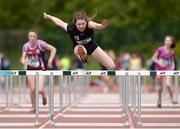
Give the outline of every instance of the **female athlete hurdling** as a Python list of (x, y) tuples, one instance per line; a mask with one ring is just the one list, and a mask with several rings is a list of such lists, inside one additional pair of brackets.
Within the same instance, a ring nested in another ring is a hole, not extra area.
[(101, 30), (106, 28), (107, 26), (107, 20), (102, 20), (102, 22), (101, 23), (97, 23), (93, 21), (88, 16), (85, 12), (81, 11), (80, 12), (76, 12), (74, 15), (74, 18), (72, 23), (67, 23), (56, 17), (50, 15), (46, 13), (44, 13), (44, 18), (50, 20), (70, 34), (71, 39), (73, 43), (74, 54), (81, 60), (84, 62), (86, 62), (86, 55), (90, 55), (96, 60), (106, 67), (108, 69), (114, 69), (115, 65), (112, 59), (98, 46), (94, 40), (94, 31), (93, 29)]

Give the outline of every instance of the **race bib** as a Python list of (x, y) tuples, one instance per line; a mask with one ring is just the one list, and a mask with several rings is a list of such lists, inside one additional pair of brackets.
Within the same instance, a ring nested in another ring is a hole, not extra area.
[(30, 57), (29, 57), (28, 61), (28, 65), (32, 67), (39, 67), (40, 66), (40, 62), (38, 56), (32, 56)]
[(165, 66), (170, 66), (171, 64), (171, 59), (167, 58), (160, 58), (161, 65), (162, 64)]

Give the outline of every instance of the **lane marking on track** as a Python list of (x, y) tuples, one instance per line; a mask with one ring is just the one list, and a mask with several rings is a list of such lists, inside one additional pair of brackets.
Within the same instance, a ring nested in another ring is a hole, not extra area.
[(180, 113), (180, 108), (141, 108), (141, 111), (146, 111), (159, 112), (164, 112), (175, 111), (179, 111)]
[(81, 101), (81, 104), (98, 104), (96, 105), (101, 104), (120, 104), (120, 102), (118, 101)]
[(13, 107), (14, 105), (13, 104), (8, 107), (4, 107), (4, 108), (0, 110), (0, 112), (9, 111), (9, 109)]
[[(104, 127), (106, 126), (107, 127), (112, 127), (116, 126), (120, 127), (124, 127), (124, 124), (122, 123), (55, 123), (55, 126), (66, 126), (70, 127), (75, 126), (79, 127), (86, 126), (93, 127), (91, 126), (96, 127), (102, 127), (100, 126)], [(145, 126), (150, 127), (159, 127), (157, 126), (162, 127), (180, 127), (180, 123), (142, 123), (142, 126), (141, 127)], [(0, 123), (0, 126), (3, 127), (19, 127), (28, 126), (35, 127), (35, 123)], [(44, 128), (44, 127), (44, 125), (39, 128), (40, 129)], [(131, 129), (133, 129), (132, 126)]]
[[(35, 114), (0, 114), (0, 118), (35, 118)], [(48, 118), (49, 116), (50, 115), (44, 114), (39, 114), (39, 118)]]
[(26, 126), (30, 127), (31, 125), (31, 127), (35, 126), (35, 123), (0, 123), (0, 127), (18, 127), (16, 126), (21, 127)]
[[(32, 105), (30, 104), (15, 104), (19, 107), (32, 107)], [(59, 108), (61, 106), (58, 104), (54, 104), (55, 109), (56, 108)], [(48, 107), (43, 105), (44, 104), (39, 104), (39, 107)]]
[[(167, 104), (162, 104), (163, 109), (164, 108), (169, 107), (179, 107), (180, 105), (180, 104), (176, 104), (174, 105), (170, 103), (165, 103)], [(147, 104), (142, 103), (141, 106), (144, 107), (157, 107), (157, 106), (156, 102), (155, 104), (151, 104), (145, 103)]]
[(113, 114), (99, 114), (101, 115), (97, 114), (83, 114), (79, 115), (75, 114), (64, 114), (63, 118), (122, 118), (122, 115), (120, 114), (115, 115)]
[(91, 108), (93, 109), (89, 108), (76, 108), (78, 109), (74, 108), (71, 108), (71, 111), (84, 112), (95, 112), (93, 111), (103, 112), (107, 111), (108, 112), (120, 112), (123, 110), (121, 109), (107, 108)]
[[(25, 112), (29, 112), (33, 109), (31, 108), (9, 108), (8, 111), (17, 112), (21, 111)], [(39, 111), (41, 112), (42, 111), (49, 111), (49, 109), (47, 108), (43, 108), (39, 107)], [(59, 111), (60, 109), (55, 108), (54, 111)]]
[(0, 110), (0, 113), (8, 110), (7, 109), (7, 108)]
[[(101, 115), (97, 114), (80, 114), (82, 115), (76, 114), (65, 114), (64, 113), (63, 118), (122, 118), (122, 115), (120, 114), (115, 115), (117, 114), (99, 114)], [(7, 114), (2, 114), (1, 113), (0, 118), (35, 118), (35, 114), (9, 114), (11, 115)], [(39, 118), (45, 118), (47, 117), (48, 119), (49, 115), (45, 114), (41, 114), (40, 113)]]
[(108, 104), (110, 105), (103, 104), (95, 105), (97, 104), (92, 105), (94, 104), (85, 104), (87, 105), (82, 104), (78, 104), (77, 107), (97, 107), (95, 108), (100, 107), (108, 107), (106, 108), (112, 107), (117, 108), (115, 107), (121, 108), (122, 106), (123, 105), (113, 104)]
[[(64, 113), (72, 108), (68, 107), (66, 107), (63, 111), (59, 113), (55, 116), (54, 117), (53, 119), (55, 120), (57, 118), (62, 115), (64, 116)], [(50, 120), (49, 120), (41, 126), (40, 125), (39, 129), (42, 129), (46, 126), (52, 121)], [(77, 102), (71, 105), (75, 106), (79, 103), (76, 103), (80, 101), (78, 99)]]
[(142, 118), (165, 118), (163, 119), (170, 118), (180, 118), (180, 114), (173, 114), (175, 115), (169, 114), (160, 114), (162, 115), (158, 114), (150, 114), (146, 115), (142, 114), (141, 117)]
[(145, 126), (154, 127), (158, 126), (167, 127), (179, 127), (180, 129), (180, 123), (142, 123), (142, 127)]
[(90, 127), (120, 127), (124, 126), (123, 123), (56, 123), (55, 126), (62, 126), (73, 127), (74, 126), (81, 127), (85, 126)]
[(130, 111), (128, 112), (129, 118), (130, 129), (134, 129), (134, 124), (132, 119), (132, 115), (130, 113)]

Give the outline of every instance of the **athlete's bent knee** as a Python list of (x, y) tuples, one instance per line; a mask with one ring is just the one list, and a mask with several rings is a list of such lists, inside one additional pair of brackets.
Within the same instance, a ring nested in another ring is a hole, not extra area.
[(116, 64), (112, 63), (108, 65), (107, 68), (108, 69), (115, 69), (115, 65)]

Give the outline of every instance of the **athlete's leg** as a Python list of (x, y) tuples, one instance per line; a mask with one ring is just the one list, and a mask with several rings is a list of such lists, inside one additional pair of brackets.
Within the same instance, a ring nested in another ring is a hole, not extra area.
[(45, 76), (39, 76), (39, 92), (42, 96), (42, 100), (44, 106), (45, 105), (47, 104), (46, 94), (45, 85)]
[(44, 83), (45, 79), (45, 76), (39, 76), (39, 92), (40, 94), (44, 94), (45, 92), (45, 86), (44, 88), (45, 82)]
[(87, 52), (86, 48), (82, 45), (77, 45), (74, 49), (74, 53), (78, 58), (79, 59), (85, 62), (86, 62), (86, 58)]
[(161, 107), (161, 103), (162, 95), (163, 87), (163, 83), (164, 77), (161, 77), (157, 78), (157, 80), (159, 85), (158, 96), (158, 102), (157, 106), (160, 107)]
[(173, 82), (172, 77), (173, 76), (166, 76), (166, 84), (169, 94), (171, 98), (171, 102), (174, 103), (173, 96), (173, 87), (172, 80)]
[(33, 109), (35, 106), (35, 77), (33, 76), (27, 76), (27, 84), (30, 90), (30, 96)]
[[(33, 76), (28, 76), (27, 79), (28, 86), (30, 90), (30, 95), (32, 106), (34, 109), (35, 107), (35, 77)], [(44, 85), (44, 76), (39, 76), (39, 93), (43, 95), (42, 96), (43, 103), (45, 106), (47, 102), (46, 97), (46, 93)]]
[(115, 67), (115, 65), (113, 61), (107, 54), (108, 53), (106, 53), (99, 47), (97, 47), (91, 55), (92, 57), (103, 65), (108, 69), (114, 69)]

